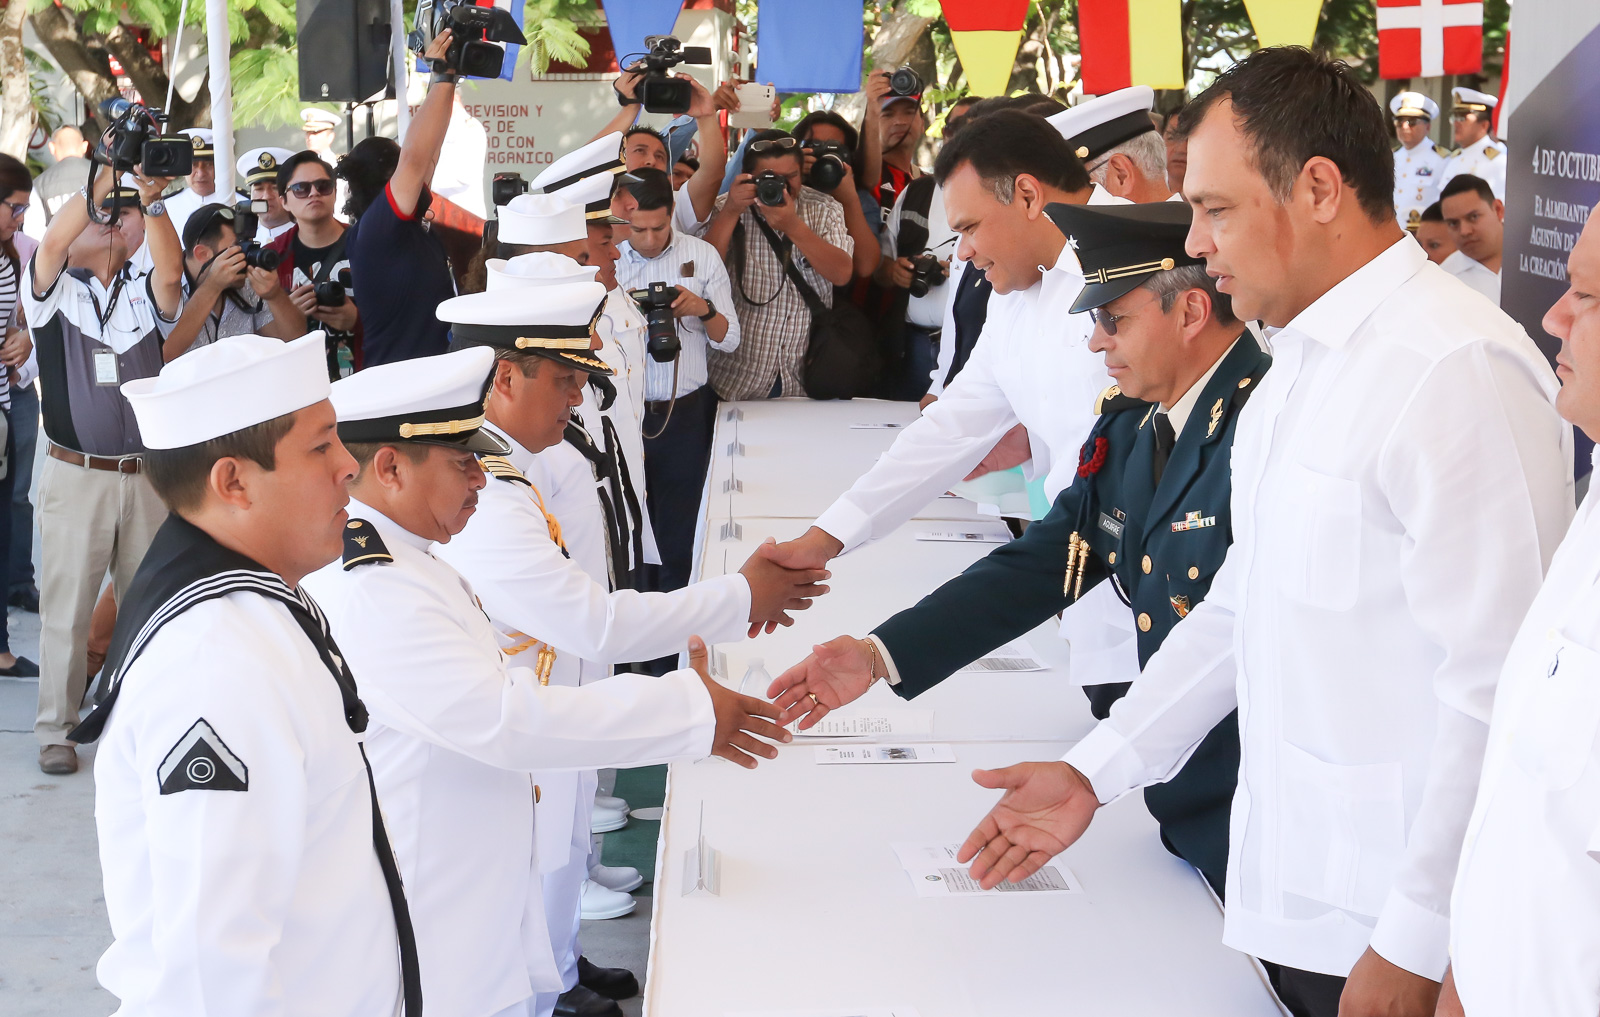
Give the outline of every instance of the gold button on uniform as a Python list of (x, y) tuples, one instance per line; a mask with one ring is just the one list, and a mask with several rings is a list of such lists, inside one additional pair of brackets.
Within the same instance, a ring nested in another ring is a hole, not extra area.
[(1146, 613), (1141, 612), (1138, 616), (1137, 621), (1138, 627), (1142, 632), (1146, 632), (1150, 631), (1152, 623), (1150, 616)]
[(1108, 553), (1107, 558), (1108, 564), (1115, 565), (1117, 557), (1116, 552), (1113, 551)]
[(1147, 555), (1143, 557), (1141, 564), (1142, 571), (1146, 574), (1150, 574), (1152, 570), (1152, 559)]
[(1192, 580), (1198, 580), (1200, 573), (1198, 567), (1191, 567), (1188, 571), (1188, 578)]

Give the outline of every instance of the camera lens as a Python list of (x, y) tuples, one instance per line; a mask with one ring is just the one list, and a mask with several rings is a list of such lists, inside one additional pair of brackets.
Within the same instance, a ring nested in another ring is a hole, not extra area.
[(923, 82), (918, 73), (909, 67), (903, 67), (891, 73), (890, 78), (890, 93), (897, 96), (911, 96), (920, 95), (923, 89)]
[(845, 167), (839, 156), (829, 153), (817, 157), (808, 176), (807, 184), (815, 189), (827, 192), (831, 192), (843, 182), (845, 175)]
[(785, 179), (772, 171), (768, 170), (757, 175), (754, 179), (757, 199), (761, 204), (771, 207), (785, 205), (787, 186)]
[(243, 252), (247, 266), (254, 268), (269, 270), (275, 270), (278, 266), (280, 259), (277, 252), (260, 246), (252, 241), (244, 246)]

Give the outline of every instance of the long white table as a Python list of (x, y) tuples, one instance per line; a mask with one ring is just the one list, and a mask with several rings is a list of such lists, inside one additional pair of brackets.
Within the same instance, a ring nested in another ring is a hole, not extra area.
[[(880, 685), (845, 712), (903, 717), (932, 709), (932, 731), (902, 740), (952, 743), (957, 763), (890, 766), (818, 765), (813, 742), (792, 744), (753, 772), (716, 759), (671, 767), (658, 860), (645, 1012), (653, 1017), (720, 1017), (728, 1013), (847, 1007), (912, 1007), (920, 1017), (1047, 1014), (1270, 1016), (1281, 1013), (1252, 960), (1221, 945), (1221, 912), (1196, 871), (1166, 852), (1138, 794), (1104, 809), (1083, 839), (1059, 858), (1083, 882), (1084, 894), (950, 900), (918, 898), (889, 845), (897, 842), (960, 841), (998, 797), (970, 781), (970, 769), (1057, 757), (1092, 725), (1086, 699), (1070, 673), (1069, 651), (1051, 622), (1025, 637), (1048, 671), (956, 675), (909, 704)], [(775, 401), (722, 406), (702, 516), (696, 571), (705, 578), (736, 570), (763, 539), (795, 537), (892, 442), (899, 429), (850, 429), (851, 423), (908, 422), (917, 412), (910, 403)], [(994, 543), (918, 541), (917, 533), (937, 529), (994, 529), (1003, 525), (952, 499), (941, 499), (892, 535), (831, 562), (833, 591), (776, 634), (715, 647), (719, 679), (736, 688), (756, 657), (774, 677), (820, 642), (840, 634), (861, 635), (990, 551)], [(684, 897), (684, 852), (695, 846), (703, 813), (706, 841), (722, 855), (721, 895)], [(730, 474), (742, 481), (743, 491), (721, 490)], [(744, 454), (727, 454), (736, 432)]]

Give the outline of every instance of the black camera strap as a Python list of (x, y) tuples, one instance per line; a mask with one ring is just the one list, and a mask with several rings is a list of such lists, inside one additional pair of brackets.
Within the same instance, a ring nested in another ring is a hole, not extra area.
[(757, 224), (769, 244), (782, 261), (786, 276), (794, 285), (815, 321), (829, 309), (821, 297), (805, 278), (792, 259), (793, 243), (785, 237), (781, 240), (765, 219), (758, 214), (752, 217)]

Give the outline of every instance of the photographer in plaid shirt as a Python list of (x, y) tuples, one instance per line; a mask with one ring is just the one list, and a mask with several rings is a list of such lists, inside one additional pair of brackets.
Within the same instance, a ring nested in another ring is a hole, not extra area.
[[(847, 285), (853, 278), (853, 245), (837, 200), (802, 184), (802, 153), (799, 140), (781, 130), (760, 131), (746, 149), (742, 169), (728, 193), (719, 198), (704, 237), (728, 263), (741, 339), (736, 351), (708, 350), (709, 377), (722, 400), (806, 395), (800, 376), (811, 324), (811, 313), (761, 226), (769, 226), (804, 279), (825, 305), (832, 306), (834, 286)], [(785, 180), (784, 203), (770, 206), (757, 201), (756, 178), (769, 170)]]

